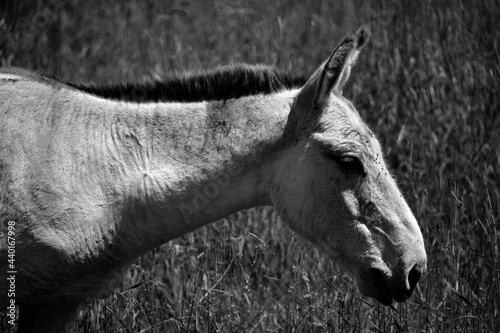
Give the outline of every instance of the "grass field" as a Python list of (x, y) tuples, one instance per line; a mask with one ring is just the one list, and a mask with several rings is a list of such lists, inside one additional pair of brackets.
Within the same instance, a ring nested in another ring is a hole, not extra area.
[[(84, 309), (77, 323), (77, 332), (500, 332), (500, 36), (500, 2), (493, 0), (465, 1), (325, 1), (268, 1), (214, 0), (201, 2), (136, 0), (124, 2), (87, 0), (17, 1), (5, 0), (0, 5), (0, 64), (32, 68), (67, 80), (100, 82), (134, 80), (174, 70), (205, 68), (235, 62), (266, 63), (288, 70), (310, 74), (332, 50), (343, 34), (369, 22), (374, 36), (362, 54), (345, 93), (378, 135), (390, 166), (423, 231), (430, 265), (413, 297), (394, 311), (360, 295), (351, 277), (338, 269), (325, 255), (294, 235), (279, 219), (271, 208), (258, 208), (242, 212), (173, 241), (140, 258), (127, 272), (122, 288), (104, 300), (96, 301)], [(5, 316), (0, 314), (0, 332), (15, 332), (7, 323)]]

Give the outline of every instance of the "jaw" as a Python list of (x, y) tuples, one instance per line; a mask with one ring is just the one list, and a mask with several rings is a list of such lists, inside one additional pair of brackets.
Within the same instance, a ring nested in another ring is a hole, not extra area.
[[(360, 269), (355, 265), (351, 264), (356, 261), (354, 257), (346, 256), (334, 250), (330, 247), (328, 242), (323, 239), (316, 239), (317, 244), (328, 253), (332, 261), (336, 262), (344, 269), (352, 273), (357, 281), (358, 288), (362, 294), (378, 301), (384, 305), (388, 306), (394, 304), (394, 299), (387, 282), (388, 280), (389, 272), (388, 268), (384, 265), (385, 269), (381, 270), (373, 268), (364, 270)], [(367, 264), (363, 264), (358, 262), (361, 267)]]
[(400, 277), (394, 276), (395, 272), (386, 265), (378, 255), (373, 255), (366, 257), (362, 255), (345, 255), (345, 253), (339, 253), (329, 246), (327, 242), (319, 240), (318, 244), (321, 248), (326, 250), (332, 260), (337, 263), (346, 270), (352, 273), (356, 280), (359, 290), (363, 295), (374, 299), (386, 306), (390, 306), (395, 302), (402, 302), (410, 297), (411, 292), (407, 294), (402, 292), (403, 285), (401, 284)]

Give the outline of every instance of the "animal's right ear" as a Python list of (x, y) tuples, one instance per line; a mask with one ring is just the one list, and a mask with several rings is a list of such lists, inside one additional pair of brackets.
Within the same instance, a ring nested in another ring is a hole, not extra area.
[(341, 94), (344, 86), (350, 75), (351, 69), (354, 65), (358, 56), (359, 52), (369, 39), (369, 33), (366, 27), (362, 26), (357, 32), (355, 36), (346, 36), (326, 61), (318, 69), (301, 89), (296, 98), (289, 116), (289, 123), (293, 120), (298, 125), (305, 122), (312, 117), (313, 119), (320, 115), (322, 108), (327, 104), (332, 93), (336, 93)]

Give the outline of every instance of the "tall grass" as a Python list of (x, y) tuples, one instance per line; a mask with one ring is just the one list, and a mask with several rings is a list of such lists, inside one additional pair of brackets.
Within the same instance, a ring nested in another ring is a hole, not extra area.
[[(64, 1), (13, 2), (7, 0), (0, 7), (0, 60), (2, 64), (33, 68), (70, 80), (103, 82), (121, 80), (132, 80), (173, 70), (211, 67), (232, 62), (261, 62), (297, 72), (311, 73), (331, 51), (343, 34), (369, 21), (373, 31), (372, 41), (361, 56), (346, 92), (383, 143), (387, 159), (422, 228), (429, 260), (429, 268), (413, 297), (394, 311), (360, 295), (350, 276), (337, 269), (325, 255), (295, 236), (276, 216), (270, 208), (259, 208), (242, 212), (171, 242), (140, 258), (127, 273), (121, 289), (85, 308), (78, 322), (76, 332), (266, 332), (421, 332), (500, 332), (500, 150), (499, 77), (500, 5), (496, 0), (463, 1), (367, 2), (357, 1), (208, 1), (204, 2), (135, 0), (126, 2)], [(8, 332), (10, 327), (3, 316), (0, 330)]]

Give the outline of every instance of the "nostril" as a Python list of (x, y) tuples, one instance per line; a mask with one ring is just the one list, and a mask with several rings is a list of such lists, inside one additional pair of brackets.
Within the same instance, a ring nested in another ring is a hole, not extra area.
[(420, 267), (417, 265), (415, 265), (410, 271), (408, 276), (408, 280), (410, 289), (410, 292), (411, 294), (419, 281), (422, 275), (422, 271)]

